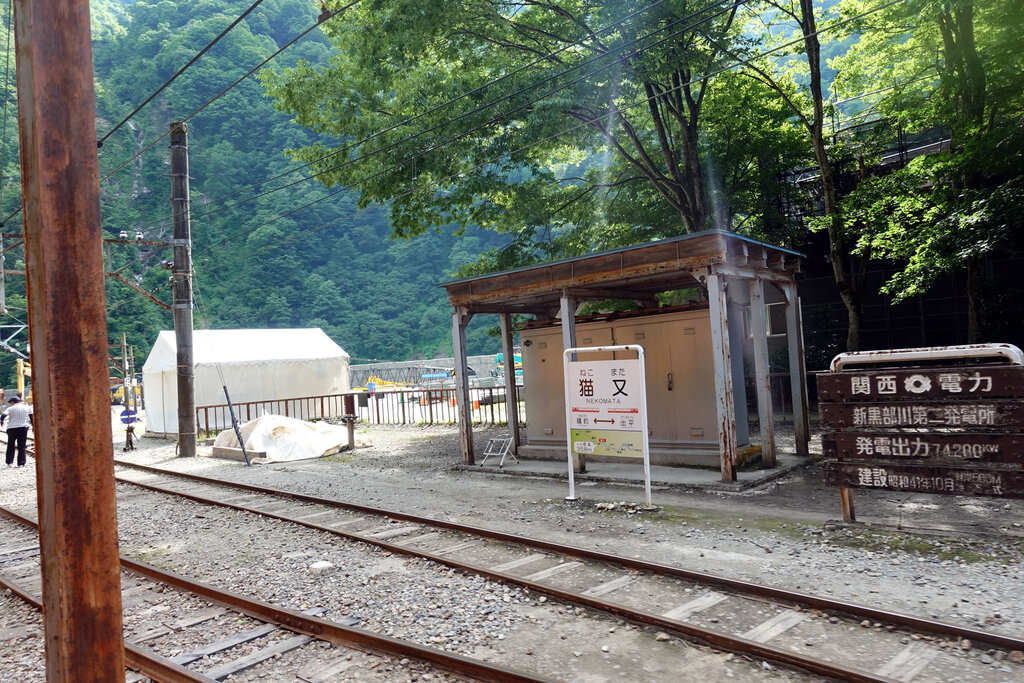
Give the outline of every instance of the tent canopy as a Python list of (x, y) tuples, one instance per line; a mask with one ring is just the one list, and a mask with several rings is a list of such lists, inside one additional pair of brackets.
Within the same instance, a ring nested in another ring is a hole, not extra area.
[[(253, 364), (343, 358), (347, 361), (350, 355), (318, 328), (301, 329), (257, 329), (197, 330), (193, 332), (193, 360), (196, 367), (203, 365)], [(175, 333), (171, 331), (161, 331), (143, 367), (143, 373), (174, 370), (177, 366)]]
[[(224, 386), (228, 389), (233, 404), (339, 394), (349, 391), (349, 355), (319, 328), (304, 329), (264, 329), (196, 330), (193, 335), (194, 386), (196, 407), (225, 404)], [(143, 367), (146, 431), (160, 433), (177, 433), (177, 354), (175, 337), (173, 331), (161, 331)]]

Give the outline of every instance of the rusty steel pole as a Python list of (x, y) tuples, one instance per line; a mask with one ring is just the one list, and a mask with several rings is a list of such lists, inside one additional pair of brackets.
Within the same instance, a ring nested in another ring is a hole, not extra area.
[(31, 350), (46, 669), (48, 681), (124, 681), (124, 658), (111, 418), (108, 388), (108, 356), (92, 59), (88, 0), (15, 0), (16, 65), (29, 330)]
[(172, 285), (173, 293), (173, 313), (177, 358), (177, 398), (179, 455), (183, 457), (195, 457), (197, 433), (194, 386), (192, 275), (189, 190), (188, 130), (186, 122), (171, 122), (170, 127), (170, 164), (172, 188), (173, 254)]

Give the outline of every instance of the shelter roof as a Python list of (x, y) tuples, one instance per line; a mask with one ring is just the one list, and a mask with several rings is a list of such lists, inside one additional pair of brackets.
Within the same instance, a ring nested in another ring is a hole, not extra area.
[[(318, 328), (301, 328), (297, 329), (258, 329), (194, 330), (193, 335), (193, 359), (196, 366), (207, 364), (235, 364), (289, 362), (338, 358), (347, 360), (350, 355)], [(176, 340), (174, 331), (161, 331), (143, 367), (143, 372), (155, 372), (176, 368)]]
[(656, 293), (697, 286), (700, 277), (712, 268), (726, 275), (790, 281), (800, 271), (801, 253), (724, 231), (705, 231), (688, 235), (490, 274), (442, 283), (452, 306), (462, 308), (471, 313), (533, 313), (557, 307), (561, 296), (567, 294), (579, 300), (631, 299), (652, 299)]

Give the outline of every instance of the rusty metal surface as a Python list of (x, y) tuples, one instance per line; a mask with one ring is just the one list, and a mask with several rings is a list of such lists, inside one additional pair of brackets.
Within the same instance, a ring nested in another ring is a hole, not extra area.
[(979, 463), (1024, 463), (1024, 433), (990, 433), (888, 432), (880, 433), (832, 432), (821, 436), (824, 458), (843, 460), (867, 460), (888, 459), (892, 461), (927, 460), (934, 465), (964, 466)]
[[(191, 481), (281, 497), (293, 500), (388, 517), (395, 520), (413, 522), (589, 560), (618, 564), (627, 568), (723, 587), (767, 598), (796, 603), (823, 610), (835, 610), (859, 617), (905, 626), (926, 632), (952, 635), (1009, 649), (1024, 649), (1024, 638), (919, 617), (844, 601), (666, 565), (468, 525), (265, 487), (229, 481), (127, 462), (116, 461), (118, 465), (131, 469), (180, 478)], [(452, 567), (462, 567), (549, 594), (555, 595), (551, 587), (502, 574), (465, 565), (447, 557), (418, 552), (406, 547), (265, 511), (259, 511), (264, 516), (283, 520), (336, 535), (373, 544), (395, 553), (427, 558)], [(199, 496), (174, 492), (174, 494), (199, 502), (208, 502), (233, 509), (248, 510), (241, 506), (209, 500)], [(160, 487), (136, 482), (118, 477), (118, 481), (157, 491), (166, 491)], [(592, 604), (596, 606), (606, 604), (596, 600)]]
[(893, 464), (889, 462), (840, 462), (826, 461), (823, 465), (825, 485), (853, 488), (866, 488), (938, 494), (1014, 498), (1024, 497), (1024, 471), (1017, 469), (1001, 469), (959, 468), (919, 465)]
[(29, 329), (33, 370), (37, 475), (47, 676), (50, 681), (105, 681), (124, 676), (124, 659), (109, 399), (105, 391), (83, 391), (83, 387), (106, 387), (108, 378), (106, 313), (89, 9), (88, 0), (15, 0), (16, 64)]
[(817, 377), (818, 397), (820, 402), (899, 400), (944, 400), (957, 401), (1024, 397), (1024, 366), (989, 366), (855, 370), (838, 373), (819, 373)]
[(989, 401), (981, 400), (969, 402), (929, 402), (925, 401), (884, 403), (880, 402), (845, 404), (823, 403), (818, 406), (821, 428), (828, 429), (891, 430), (901, 428), (912, 428), (920, 430), (962, 428), (974, 430), (998, 429), (1002, 431), (1017, 428), (1024, 423), (1024, 402), (1010, 399), (998, 399)]

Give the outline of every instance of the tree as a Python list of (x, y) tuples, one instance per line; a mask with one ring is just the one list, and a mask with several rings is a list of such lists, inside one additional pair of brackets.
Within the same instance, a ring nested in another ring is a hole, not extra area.
[[(907, 130), (942, 129), (949, 132), (946, 152), (915, 160), (891, 176), (866, 182), (848, 201), (849, 214), (865, 227), (857, 248), (904, 261), (907, 265), (884, 286), (898, 300), (923, 292), (941, 274), (961, 270), (967, 271), (969, 340), (976, 343), (985, 337), (986, 258), (1012, 247), (1022, 224), (1020, 216), (1024, 200), (1024, 47), (1024, 2), (1013, 0), (985, 3), (963, 0), (936, 2), (913, 0), (882, 8), (867, 25), (858, 22), (853, 29), (863, 32), (848, 54), (837, 62), (841, 73), (840, 86), (848, 92), (877, 89), (880, 83), (887, 85), (871, 103), (879, 114)], [(842, 11), (855, 14), (883, 4), (875, 0), (847, 0)]]
[[(478, 225), (507, 233), (591, 223), (597, 230), (565, 242), (565, 251), (586, 251), (601, 238), (601, 227), (627, 228), (637, 225), (636, 212), (659, 218), (651, 238), (710, 228), (700, 144), (710, 74), (719, 63), (722, 51), (713, 44), (731, 41), (738, 4), (668, 1), (645, 7), (628, 1), (561, 0), (510, 5), (499, 0), (444, 0), (430, 4), (412, 0), (377, 0), (347, 9), (343, 21), (328, 22), (324, 28), (338, 52), (324, 68), (305, 62), (263, 78), (278, 106), (313, 131), (338, 138), (337, 147), (321, 143), (292, 150), (293, 157), (309, 163), (327, 186), (359, 184), (360, 206), (389, 201), (393, 233), (410, 237), (433, 227)], [(615, 217), (600, 207), (617, 200), (622, 211)]]

